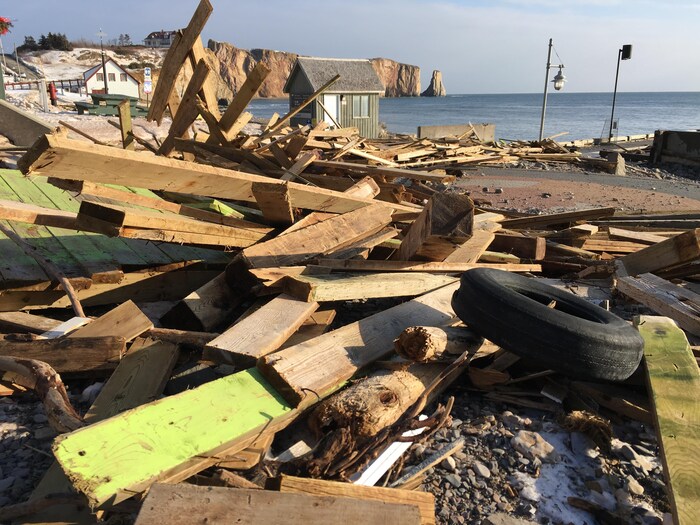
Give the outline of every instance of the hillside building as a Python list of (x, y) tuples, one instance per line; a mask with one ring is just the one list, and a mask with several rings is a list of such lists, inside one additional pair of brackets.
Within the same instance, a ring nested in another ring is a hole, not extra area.
[[(108, 93), (112, 95), (116, 94), (139, 98), (139, 81), (110, 57), (105, 61), (105, 66), (107, 73), (107, 81)], [(101, 62), (84, 72), (83, 76), (87, 93), (105, 93), (105, 83), (103, 67)]]

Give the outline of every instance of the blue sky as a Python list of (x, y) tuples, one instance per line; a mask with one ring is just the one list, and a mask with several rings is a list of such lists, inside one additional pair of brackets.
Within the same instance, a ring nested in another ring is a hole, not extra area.
[[(553, 38), (567, 77), (566, 92), (612, 91), (618, 50), (622, 44), (634, 44), (633, 60), (622, 62), (619, 91), (700, 91), (700, 0), (657, 1), (647, 0), (504, 0), (444, 1), (422, 0), (289, 1), (267, 0), (263, 2), (211, 0), (214, 9), (202, 37), (230, 42), (242, 48), (270, 48), (317, 56), (367, 58), (381, 56), (420, 66), (424, 88), (433, 69), (441, 69), (448, 93), (501, 93), (542, 92), (548, 38)], [(198, 0), (120, 0), (119, 4), (81, 0), (24, 0), (0, 0), (0, 16), (8, 16), (16, 22), (12, 33), (2, 39), (6, 50), (11, 50), (13, 42), (21, 45), (24, 35), (52, 32), (66, 33), (70, 39), (93, 38), (101, 26), (110, 39), (127, 32), (136, 42), (152, 31), (186, 26)]]

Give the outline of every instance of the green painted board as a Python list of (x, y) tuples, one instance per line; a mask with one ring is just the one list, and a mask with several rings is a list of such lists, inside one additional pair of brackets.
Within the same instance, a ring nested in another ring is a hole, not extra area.
[(250, 436), (262, 430), (275, 419), (281, 418), (294, 409), (267, 383), (255, 368), (237, 373), (184, 392), (140, 407), (56, 438), (53, 449), (56, 458), (75, 487), (86, 495), (92, 505), (118, 502), (144, 490), (154, 482), (168, 477), (179, 467), (191, 460), (217, 452), (236, 440)]
[(700, 448), (700, 370), (684, 333), (669, 317), (639, 316), (635, 323), (645, 342), (644, 354), (649, 390), (653, 404), (657, 433), (660, 443), (669, 497), (673, 513), (673, 520), (675, 525), (695, 525), (700, 523), (700, 459), (698, 455)]

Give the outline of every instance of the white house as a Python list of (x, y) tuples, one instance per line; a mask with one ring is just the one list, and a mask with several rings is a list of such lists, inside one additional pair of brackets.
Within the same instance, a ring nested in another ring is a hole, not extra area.
[[(109, 94), (117, 94), (139, 98), (139, 81), (112, 59), (108, 58), (105, 63), (105, 67), (107, 72), (107, 86)], [(101, 62), (83, 73), (84, 80), (87, 93), (104, 93), (105, 87), (103, 66)]]

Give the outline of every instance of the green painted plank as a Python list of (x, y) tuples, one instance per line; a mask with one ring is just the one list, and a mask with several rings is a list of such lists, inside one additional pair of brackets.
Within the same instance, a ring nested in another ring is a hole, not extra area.
[[(82, 232), (70, 229), (47, 227), (48, 232), (52, 234), (65, 249), (85, 270), (85, 275), (91, 277), (97, 274), (112, 272), (120, 270), (120, 265), (113, 255), (97, 246)], [(39, 187), (43, 182), (39, 179), (32, 179), (7, 175), (0, 175), (1, 179), (11, 187), (19, 197), (20, 202), (31, 203), (44, 207), (58, 209), (56, 205)], [(44, 178), (43, 184), (48, 185)]]
[(640, 316), (636, 321), (637, 327), (645, 342), (644, 355), (646, 364), (649, 389), (653, 404), (657, 433), (660, 442), (666, 479), (673, 512), (673, 522), (677, 525), (694, 525), (700, 522), (700, 460), (697, 453), (700, 447), (700, 369), (683, 331), (668, 317)]
[[(67, 277), (86, 277), (85, 271), (75, 258), (70, 255), (46, 227), (16, 222), (11, 222), (10, 224), (14, 231), (30, 244), (38, 250), (41, 255), (55, 263), (63, 272)], [(12, 187), (8, 185), (2, 176), (0, 179), (0, 199), (19, 201), (19, 197)]]
[(293, 409), (262, 377), (255, 368), (237, 373), (170, 397), (143, 406), (56, 438), (53, 448), (55, 456), (75, 487), (86, 495), (93, 505), (120, 501), (144, 490), (154, 482), (171, 476), (178, 467), (226, 448), (231, 443), (259, 432), (272, 422), (290, 413)]

